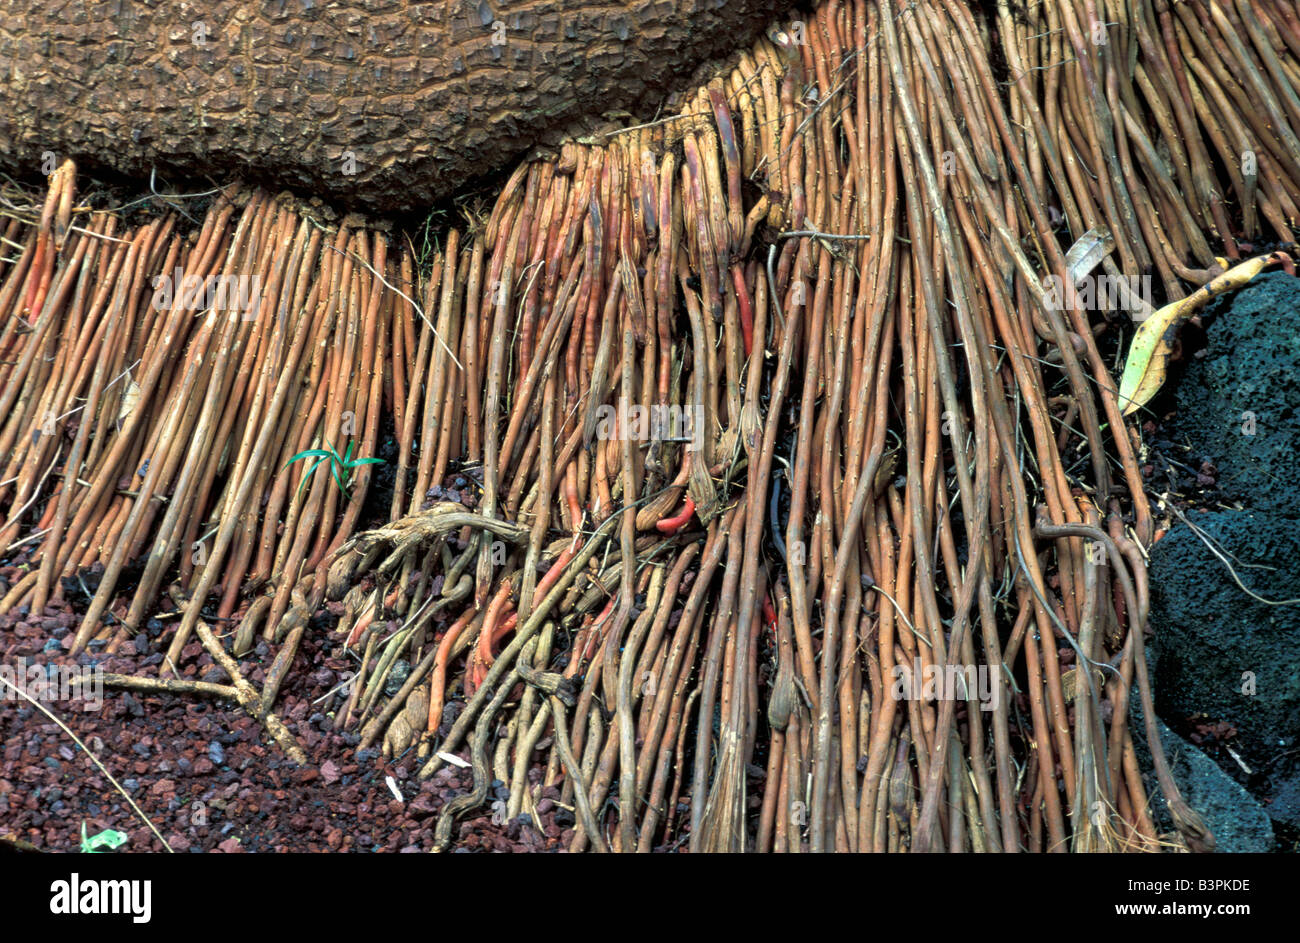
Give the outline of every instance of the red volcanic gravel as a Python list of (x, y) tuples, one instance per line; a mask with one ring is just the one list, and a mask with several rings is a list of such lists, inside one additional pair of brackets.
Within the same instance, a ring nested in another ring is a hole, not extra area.
[[(418, 852), (432, 849), (437, 815), (447, 801), (471, 787), (470, 770), (448, 767), (421, 783), (414, 751), (385, 763), (377, 747), (358, 754), (355, 732), (335, 732), (330, 711), (341, 708), (340, 695), (326, 696), (357, 663), (332, 637), (326, 626), (305, 636), (274, 708), (309, 756), (309, 766), (296, 766), (235, 703), (206, 698), (144, 695), (104, 689), (99, 710), (86, 710), (85, 700), (43, 701), (95, 753), (177, 852), (367, 851)], [(162, 845), (98, 768), (65, 732), (30, 704), (0, 684), (0, 837), (26, 841), (45, 851), (78, 851), (83, 822), (89, 836), (111, 827), (130, 836), (124, 851), (162, 851)], [(0, 614), (0, 665), (99, 666), (105, 671), (155, 677), (176, 622), (150, 621), (148, 630), (110, 656), (99, 645), (73, 659), (66, 652), (80, 619), (72, 607), (48, 607), (40, 616), (20, 609)], [(544, 789), (537, 824), (527, 817), (494, 824), (492, 802), (505, 794), (499, 783), (478, 816), (458, 824), (453, 851), (556, 851), (572, 838), (573, 813), (558, 805), (559, 790)], [(178, 674), (185, 679), (229, 683), (197, 640), (185, 647)], [(256, 686), (274, 654), (261, 642), (256, 653), (241, 661), (246, 675)], [(12, 566), (0, 568), (0, 586), (11, 585), (22, 573)], [(384, 780), (391, 775), (405, 799), (398, 802)], [(535, 783), (541, 776), (540, 767), (529, 774)]]

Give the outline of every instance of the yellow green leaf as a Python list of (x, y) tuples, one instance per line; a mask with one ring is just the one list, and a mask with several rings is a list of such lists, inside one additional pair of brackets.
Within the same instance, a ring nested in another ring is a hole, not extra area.
[(1198, 311), (1213, 298), (1243, 286), (1256, 276), (1274, 257), (1262, 256), (1242, 263), (1226, 271), (1188, 297), (1161, 308), (1140, 324), (1133, 339), (1120, 383), (1119, 399), (1125, 415), (1132, 413), (1150, 400), (1163, 385), (1179, 324)]

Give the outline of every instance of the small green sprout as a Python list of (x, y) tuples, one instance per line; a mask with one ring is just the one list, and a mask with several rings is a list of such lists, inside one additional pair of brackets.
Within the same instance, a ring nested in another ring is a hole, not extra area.
[(128, 836), (124, 833), (111, 829), (105, 830), (91, 837), (87, 837), (87, 830), (84, 820), (81, 826), (81, 852), (86, 853), (98, 853), (103, 849), (114, 850), (128, 841)]
[(285, 470), (296, 461), (306, 458), (315, 457), (316, 461), (311, 466), (303, 477), (295, 494), (295, 499), (320, 463), (330, 460), (332, 476), (341, 493), (347, 497), (353, 480), (353, 470), (361, 465), (385, 463), (383, 459), (370, 457), (352, 459), (353, 442), (349, 442), (345, 453), (341, 457), (327, 440), (326, 448), (305, 450), (292, 457), (285, 465)]

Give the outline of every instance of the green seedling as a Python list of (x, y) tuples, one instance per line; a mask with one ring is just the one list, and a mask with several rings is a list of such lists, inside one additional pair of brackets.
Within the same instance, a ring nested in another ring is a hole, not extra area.
[(128, 839), (127, 834), (111, 829), (107, 829), (91, 837), (87, 837), (86, 823), (81, 824), (81, 852), (86, 853), (99, 853), (101, 849), (114, 850), (126, 843)]
[(300, 482), (298, 492), (302, 489), (320, 463), (329, 459), (333, 478), (342, 495), (348, 496), (354, 475), (352, 470), (363, 465), (384, 463), (383, 459), (370, 457), (364, 458), (351, 458), (354, 443), (350, 441), (344, 454), (340, 456), (327, 440), (326, 448), (305, 450), (292, 457), (285, 465), (285, 469), (298, 460), (315, 457), (316, 461), (310, 467)]

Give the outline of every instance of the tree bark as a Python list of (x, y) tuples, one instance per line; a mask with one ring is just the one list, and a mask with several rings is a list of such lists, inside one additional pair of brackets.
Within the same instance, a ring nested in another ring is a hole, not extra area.
[(617, 109), (650, 118), (668, 90), (704, 62), (744, 47), (790, 0), (518, 0), (446, 0), (419, 4), (400, 0), (154, 0), (11, 0), (0, 13), (0, 163), (17, 176), (33, 177), (69, 156), (81, 165), (147, 179), (153, 170), (175, 183), (180, 175), (239, 176), (324, 197), (345, 207), (390, 213), (426, 207), (515, 162), (533, 145), (554, 143), (578, 121)]

